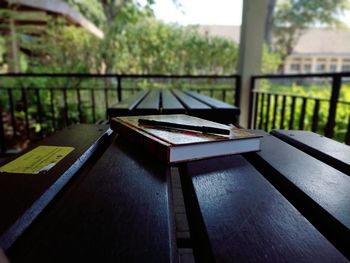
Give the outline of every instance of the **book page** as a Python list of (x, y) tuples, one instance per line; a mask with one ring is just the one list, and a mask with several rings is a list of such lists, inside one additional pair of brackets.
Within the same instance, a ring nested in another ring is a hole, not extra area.
[(171, 115), (157, 115), (137, 116), (119, 117), (117, 118), (131, 125), (136, 128), (141, 130), (162, 140), (170, 143), (174, 145), (185, 144), (208, 142), (226, 140), (233, 139), (226, 135), (221, 135), (204, 133), (192, 131), (175, 129), (172, 128), (156, 127), (145, 125), (139, 125), (138, 122), (139, 118), (146, 119), (169, 122), (181, 124), (204, 126), (233, 130), (234, 135), (234, 139), (244, 138), (249, 137), (255, 136), (254, 134), (230, 127), (230, 126), (206, 120), (191, 116), (180, 114), (175, 114)]

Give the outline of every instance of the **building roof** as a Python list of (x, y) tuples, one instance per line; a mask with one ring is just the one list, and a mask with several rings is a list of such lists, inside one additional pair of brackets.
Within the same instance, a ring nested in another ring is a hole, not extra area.
[(51, 1), (43, 0), (8, 0), (7, 2), (10, 4), (15, 4), (21, 7), (29, 8), (35, 10), (43, 10), (50, 13), (57, 14), (61, 15), (65, 17), (72, 23), (80, 26), (91, 32), (93, 34), (102, 39), (104, 36), (103, 32), (99, 29), (92, 23), (83, 16), (77, 11), (75, 10), (63, 1), (59, 0), (49, 0)]
[[(350, 54), (350, 30), (322, 29), (309, 29), (302, 35), (294, 48), (293, 55), (331, 55)], [(219, 36), (229, 39), (239, 44), (240, 36), (240, 26), (231, 26), (209, 25), (198, 26), (199, 32), (205, 33), (210, 35)]]
[(232, 40), (233, 42), (238, 43), (240, 42), (240, 26), (217, 25), (199, 25), (198, 27), (198, 31), (205, 34), (222, 37), (228, 39)]
[(295, 47), (293, 54), (343, 54), (350, 53), (350, 31), (346, 31), (321, 29), (310, 29), (303, 34), (300, 38)]

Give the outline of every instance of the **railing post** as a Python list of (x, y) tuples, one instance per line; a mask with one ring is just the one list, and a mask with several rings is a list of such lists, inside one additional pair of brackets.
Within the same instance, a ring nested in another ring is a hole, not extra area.
[(6, 151), (5, 134), (3, 122), (3, 112), (1, 104), (0, 107), (0, 141), (1, 153), (5, 153)]
[(25, 113), (25, 121), (26, 135), (29, 140), (30, 136), (29, 121), (28, 111), (28, 107), (27, 92), (26, 88), (22, 88), (21, 91), (22, 91), (22, 95), (23, 109)]
[(105, 105), (105, 114), (107, 120), (108, 118), (108, 109), (109, 105), (108, 100), (108, 88), (105, 87), (104, 89)]
[(16, 139), (17, 137), (17, 127), (15, 113), (14, 104), (12, 88), (7, 90), (8, 92), (9, 103), (10, 109), (11, 123), (13, 131), (13, 139)]
[(50, 102), (51, 116), (52, 114), (51, 118), (53, 130), (56, 131), (56, 125), (55, 114), (54, 97), (54, 92), (53, 88), (50, 88)]
[(67, 94), (67, 89), (66, 87), (61, 91), (63, 91), (64, 107), (64, 119), (65, 117), (64, 123), (64, 127), (70, 124), (69, 122), (68, 115), (68, 109)]
[(97, 122), (96, 121), (96, 109), (95, 100), (95, 96), (94, 89), (91, 89), (91, 97), (92, 109), (92, 113), (93, 123)]
[(331, 138), (333, 138), (334, 132), (336, 112), (339, 95), (342, 81), (340, 75), (334, 75), (332, 78), (332, 92), (330, 101), (330, 105), (328, 114), (328, 118), (325, 130), (325, 136)]
[(249, 107), (248, 124), (248, 128), (250, 129), (254, 127), (256, 125), (252, 123), (252, 120), (255, 120), (256, 116), (253, 117), (253, 112), (256, 112), (254, 108), (253, 110), (254, 105), (256, 105), (256, 103), (254, 103), (254, 101), (256, 98), (255, 93), (253, 91), (255, 88), (255, 77), (253, 76), (251, 76), (250, 81), (250, 90)]
[(345, 136), (345, 144), (350, 145), (350, 116), (349, 114), (348, 121), (347, 132)]
[(317, 132), (318, 126), (319, 115), (320, 101), (321, 100), (317, 99), (315, 101), (313, 115), (312, 120), (312, 124), (311, 131), (313, 132)]
[(117, 93), (118, 101), (119, 103), (122, 99), (122, 88), (121, 84), (122, 78), (121, 76), (117, 76)]
[(79, 123), (82, 123), (83, 121), (83, 114), (81, 104), (82, 103), (81, 98), (80, 90), (77, 86), (76, 91), (77, 99), (78, 103), (77, 107), (79, 120)]
[(234, 82), (236, 82), (235, 93), (235, 102), (234, 100), (235, 106), (237, 106), (239, 109), (240, 105), (240, 101), (241, 85), (242, 85), (241, 82), (241, 76), (237, 75), (236, 77), (236, 81)]
[(41, 139), (44, 135), (43, 130), (43, 118), (42, 114), (43, 114), (41, 102), (40, 95), (40, 90), (39, 88), (35, 88), (36, 103), (38, 116), (38, 120), (40, 125), (40, 134), (39, 132)]

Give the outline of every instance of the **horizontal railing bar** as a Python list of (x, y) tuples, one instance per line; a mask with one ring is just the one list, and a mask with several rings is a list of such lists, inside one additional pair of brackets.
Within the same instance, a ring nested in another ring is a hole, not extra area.
[(3, 77), (89, 77), (102, 78), (109, 77), (132, 78), (167, 78), (171, 79), (176, 78), (223, 78), (221, 79), (230, 78), (238, 78), (239, 76), (238, 74), (224, 75), (173, 75), (153, 74), (149, 74), (145, 75), (141, 74), (100, 74), (78, 73), (57, 73), (53, 74), (49, 73), (1, 73), (0, 78)]
[[(40, 89), (44, 91), (45, 90), (56, 90), (60, 91), (66, 89), (64, 90), (70, 91), (70, 90), (74, 91), (78, 89), (82, 91), (87, 90), (108, 90), (115, 91), (115, 88), (101, 88), (97, 87), (89, 88), (84, 88), (79, 87), (75, 88), (61, 88), (53, 87), (55, 88), (37, 87), (13, 87), (1, 86), (0, 89), (8, 90), (6, 89), (19, 90), (24, 89), (29, 90), (33, 90)], [(226, 88), (188, 88), (194, 90), (209, 91), (213, 90), (214, 91), (224, 91), (224, 90), (228, 91), (232, 91), (232, 89), (228, 87)], [(123, 91), (131, 91), (139, 89), (140, 88), (123, 88)]]
[[(304, 99), (304, 98), (312, 100), (316, 100), (329, 102), (331, 100), (329, 99), (321, 98), (317, 97), (305, 96), (301, 95), (297, 95), (289, 93), (272, 92), (266, 91), (253, 90), (252, 92), (255, 93), (260, 94), (264, 93), (265, 94), (277, 95), (286, 96), (294, 97)], [(341, 104), (349, 104), (350, 106), (350, 101), (338, 100), (337, 102)]]
[(350, 77), (350, 72), (340, 72), (338, 73), (320, 73), (300, 74), (274, 74), (258, 75), (254, 75), (250, 78), (255, 79), (279, 79), (284, 78), (282, 79), (291, 78), (306, 78), (310, 77), (319, 78), (324, 78), (331, 77), (329, 78), (336, 77)]

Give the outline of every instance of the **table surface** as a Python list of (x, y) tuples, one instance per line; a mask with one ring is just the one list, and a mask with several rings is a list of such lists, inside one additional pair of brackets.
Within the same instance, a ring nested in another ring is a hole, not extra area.
[[(76, 150), (45, 175), (0, 174), (0, 204), (5, 212), (0, 218), (0, 247), (4, 248), (12, 262), (64, 262), (68, 261), (107, 262), (179, 262), (179, 249), (192, 249), (196, 262), (264, 262), (349, 262), (350, 220), (350, 176), (342, 171), (345, 164), (349, 165), (348, 156), (349, 147), (310, 132), (290, 131), (274, 131), (271, 135), (257, 130), (262, 136), (262, 146), (259, 152), (193, 161), (172, 166), (167, 166), (110, 131), (107, 126), (89, 125), (74, 125), (44, 140), (39, 144), (74, 146)], [(182, 238), (177, 237), (178, 223), (174, 216), (178, 208), (173, 200), (173, 181), (174, 170), (180, 177), (190, 237)], [(327, 154), (334, 159), (331, 163), (322, 161)], [(294, 139), (292, 144), (286, 137)], [(316, 158), (321, 151), (322, 157)]]
[(205, 118), (214, 121), (227, 124), (232, 123), (237, 123), (239, 112), (239, 108), (221, 101), (195, 92), (176, 90), (159, 90), (155, 89), (153, 90), (143, 90), (111, 106), (107, 110), (107, 114), (109, 117), (132, 115), (172, 114), (187, 114), (202, 118)]

